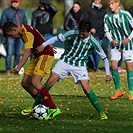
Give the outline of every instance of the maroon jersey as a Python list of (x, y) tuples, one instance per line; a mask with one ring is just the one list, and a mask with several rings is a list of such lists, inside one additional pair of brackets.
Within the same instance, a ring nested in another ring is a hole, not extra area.
[(40, 34), (38, 30), (31, 26), (27, 25), (22, 25), (22, 29), (23, 29), (21, 34), (22, 36), (22, 41), (23, 39), (25, 49), (27, 48), (31, 48), (31, 50), (33, 54), (36, 58), (40, 56), (41, 55), (49, 55), (54, 56), (53, 48), (49, 45), (45, 47), (43, 51), (38, 54), (37, 55), (36, 48), (41, 45), (43, 45), (41, 44), (47, 40)]

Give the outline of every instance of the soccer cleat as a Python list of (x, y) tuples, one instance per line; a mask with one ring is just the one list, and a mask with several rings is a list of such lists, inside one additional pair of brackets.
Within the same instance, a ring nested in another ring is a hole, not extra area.
[(128, 94), (128, 100), (133, 100), (133, 96), (132, 98), (131, 94)]
[(120, 92), (117, 92), (112, 96), (111, 97), (112, 100), (114, 100), (118, 98), (119, 97), (123, 96), (123, 92), (122, 91), (118, 91)]
[(100, 120), (104, 120), (108, 119), (107, 115), (103, 112), (101, 112), (100, 114), (99, 112)]
[(30, 107), (21, 111), (21, 114), (27, 116), (25, 115), (30, 115), (32, 113), (33, 109), (34, 108)]
[(61, 112), (59, 108), (55, 109), (49, 109), (48, 111), (48, 115), (43, 119), (46, 120), (50, 120), (54, 118), (56, 116), (60, 114), (61, 114)]

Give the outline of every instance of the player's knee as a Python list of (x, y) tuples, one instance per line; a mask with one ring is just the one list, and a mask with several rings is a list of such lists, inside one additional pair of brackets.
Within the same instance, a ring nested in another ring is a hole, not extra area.
[(111, 68), (112, 70), (116, 70), (117, 68), (117, 66), (116, 65), (112, 65)]

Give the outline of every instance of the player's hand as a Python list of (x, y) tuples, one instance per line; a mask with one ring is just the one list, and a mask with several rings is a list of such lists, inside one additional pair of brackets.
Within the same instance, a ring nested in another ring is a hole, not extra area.
[(111, 42), (114, 47), (117, 45), (118, 41), (116, 40), (114, 40)]
[(127, 38), (123, 40), (122, 43), (123, 45), (127, 45), (130, 41), (130, 40), (131, 39)]
[(106, 75), (106, 82), (109, 82), (113, 79), (109, 76), (111, 75)]
[(15, 74), (19, 74), (17, 73), (21, 70), (20, 69), (19, 67), (16, 67), (12, 69), (14, 70), (10, 71)]
[(44, 45), (40, 45), (40, 46), (36, 48), (36, 50), (37, 54), (43, 51), (44, 49)]
[(96, 29), (94, 28), (93, 28), (89, 31), (93, 34), (97, 33), (96, 32)]

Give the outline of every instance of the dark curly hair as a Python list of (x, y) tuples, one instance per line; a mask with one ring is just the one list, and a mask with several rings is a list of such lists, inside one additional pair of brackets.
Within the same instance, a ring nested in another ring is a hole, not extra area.
[(12, 22), (8, 22), (4, 24), (2, 29), (5, 36), (9, 31), (13, 30), (11, 29), (18, 26)]
[(91, 28), (91, 24), (89, 20), (85, 19), (82, 19), (84, 20), (80, 20), (82, 21), (80, 22), (78, 27), (79, 31), (85, 31), (90, 32)]

